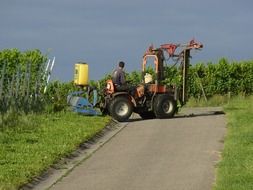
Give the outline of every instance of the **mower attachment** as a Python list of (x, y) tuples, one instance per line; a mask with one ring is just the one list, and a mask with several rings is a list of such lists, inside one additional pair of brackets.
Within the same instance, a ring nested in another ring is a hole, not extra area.
[(81, 114), (88, 115), (101, 115), (101, 113), (95, 109), (94, 108), (97, 103), (97, 91), (95, 90), (93, 90), (93, 103), (90, 103), (87, 98), (81, 97), (81, 95), (87, 93), (84, 91), (78, 91), (70, 93), (67, 97), (67, 101), (68, 105), (70, 105), (73, 111)]

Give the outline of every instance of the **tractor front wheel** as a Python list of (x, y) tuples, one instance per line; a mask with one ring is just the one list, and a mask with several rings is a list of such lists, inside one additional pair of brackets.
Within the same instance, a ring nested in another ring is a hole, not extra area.
[(131, 115), (133, 111), (133, 107), (132, 103), (127, 97), (123, 96), (117, 96), (119, 97), (115, 97), (111, 102), (109, 106), (109, 111), (111, 116), (116, 120), (120, 122), (123, 122), (128, 120)]
[(177, 106), (176, 102), (173, 97), (165, 94), (161, 94), (163, 95), (159, 95), (155, 98), (154, 105), (154, 112), (157, 118), (169, 118), (173, 117), (176, 111)]

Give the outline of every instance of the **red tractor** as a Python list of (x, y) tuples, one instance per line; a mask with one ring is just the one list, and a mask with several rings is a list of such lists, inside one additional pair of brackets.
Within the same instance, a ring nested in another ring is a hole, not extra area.
[[(162, 118), (169, 118), (173, 117), (177, 110), (177, 101), (180, 101), (181, 105), (185, 104), (187, 100), (187, 78), (190, 60), (190, 51), (193, 49), (199, 49), (204, 48), (202, 44), (192, 40), (188, 43), (183, 45), (181, 44), (164, 44), (157, 48), (150, 46), (143, 56), (142, 69), (142, 74), (143, 78), (142, 83), (136, 86), (134, 92), (130, 90), (120, 91), (116, 91), (112, 80), (108, 80), (106, 88), (104, 92), (104, 100), (100, 106), (103, 111), (108, 113), (116, 120), (122, 122), (127, 121), (133, 112), (138, 113), (143, 119)], [(165, 79), (164, 74), (164, 63), (166, 59), (165, 52), (168, 54), (169, 58), (171, 58), (177, 63), (181, 63), (180, 67), (182, 76), (182, 84), (179, 86), (167, 86), (161, 83)], [(147, 60), (151, 58), (154, 62), (155, 68), (155, 78), (153, 81), (151, 75), (145, 73), (146, 70)], [(181, 48), (178, 54), (175, 53), (177, 48)]]

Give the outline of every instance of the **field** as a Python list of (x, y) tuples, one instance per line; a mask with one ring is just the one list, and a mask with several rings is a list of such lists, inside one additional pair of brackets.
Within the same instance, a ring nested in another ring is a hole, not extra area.
[(16, 189), (44, 171), (54, 163), (74, 150), (83, 142), (87, 140), (103, 129), (110, 119), (109, 117), (88, 117), (82, 116), (69, 112), (58, 112), (60, 113), (48, 114), (42, 114), (38, 115), (30, 114), (22, 117), (19, 121), (19, 126), (3, 128), (0, 131), (0, 189)]

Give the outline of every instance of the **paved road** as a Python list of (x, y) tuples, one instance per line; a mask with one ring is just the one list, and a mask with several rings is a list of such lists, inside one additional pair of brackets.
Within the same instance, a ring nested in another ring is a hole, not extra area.
[(223, 147), (222, 141), (225, 133), (225, 115), (214, 115), (206, 109), (199, 109), (191, 110), (187, 109), (187, 114), (195, 113), (194, 117), (178, 117), (171, 119), (137, 120), (128, 123), (126, 127), (88, 159), (83, 162), (65, 177), (51, 188), (51, 190), (112, 190), (210, 190), (214, 180), (215, 164), (219, 157), (218, 151)]

